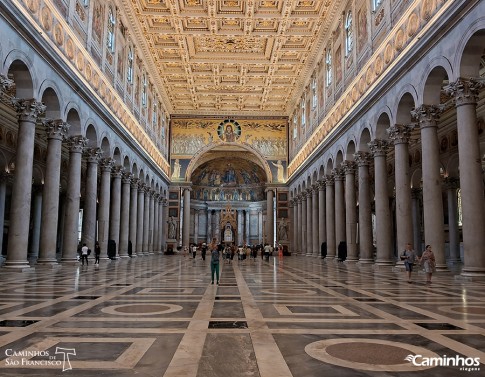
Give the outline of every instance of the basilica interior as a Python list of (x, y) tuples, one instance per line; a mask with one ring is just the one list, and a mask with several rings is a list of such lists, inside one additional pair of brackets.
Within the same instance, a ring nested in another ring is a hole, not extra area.
[[(11, 0), (0, 5), (0, 376), (53, 376), (67, 372), (78, 376), (256, 377), (368, 376), (455, 376), (465, 372), (480, 375), (485, 359), (485, 20), (485, 0), (280, 0)], [(232, 257), (200, 252), (213, 242), (236, 250)], [(216, 258), (220, 269), (215, 282), (211, 270)], [(263, 256), (264, 244), (271, 248), (269, 257)]]

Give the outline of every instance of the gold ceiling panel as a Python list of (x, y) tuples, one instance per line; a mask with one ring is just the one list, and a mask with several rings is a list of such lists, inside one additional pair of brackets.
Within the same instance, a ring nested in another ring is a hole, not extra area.
[(148, 68), (160, 76), (153, 81), (161, 84), (169, 111), (173, 114), (226, 114), (274, 115), (275, 110), (287, 116), (297, 102), (312, 73), (317, 60), (321, 58), (324, 40), (331, 34), (330, 26), (339, 13), (341, 2), (334, 0), (280, 0), (276, 1), (260, 0), (120, 0), (133, 23), (133, 37), (142, 50), (149, 54), (152, 66)]

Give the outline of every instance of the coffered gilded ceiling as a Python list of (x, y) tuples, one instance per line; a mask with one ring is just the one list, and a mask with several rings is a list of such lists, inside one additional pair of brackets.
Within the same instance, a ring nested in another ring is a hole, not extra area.
[(158, 85), (163, 87), (166, 101), (173, 114), (219, 114), (288, 115), (301, 93), (323, 48), (323, 40), (336, 16), (340, 2), (333, 0), (304, 1), (300, 0), (268, 1), (258, 0), (123, 0), (123, 4), (134, 25), (135, 38), (153, 63), (151, 69), (158, 73)]

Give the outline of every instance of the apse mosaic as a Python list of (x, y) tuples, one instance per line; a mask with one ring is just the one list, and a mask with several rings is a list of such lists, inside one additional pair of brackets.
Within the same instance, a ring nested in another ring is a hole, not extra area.
[[(287, 175), (287, 118), (281, 118), (257, 120), (253, 119), (238, 119), (202, 118), (173, 118), (171, 125), (172, 129), (171, 150), (171, 178), (175, 181), (185, 181), (187, 168), (193, 157), (205, 149), (210, 150), (219, 146), (230, 145), (236, 148), (240, 145), (249, 152), (254, 151), (254, 155), (258, 155), (260, 159), (265, 159), (272, 174), (272, 183), (285, 183)], [(240, 175), (236, 177), (242, 182), (244, 178)], [(246, 176), (246, 181), (250, 180)]]
[(264, 185), (267, 179), (265, 173), (262, 168), (253, 162), (244, 159), (240, 157), (214, 159), (204, 163), (193, 172), (191, 179), (193, 186), (192, 196), (194, 200), (215, 201), (257, 201), (264, 200)]

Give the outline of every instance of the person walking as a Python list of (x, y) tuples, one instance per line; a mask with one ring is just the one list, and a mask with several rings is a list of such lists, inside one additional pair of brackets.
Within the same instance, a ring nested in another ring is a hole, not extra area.
[(201, 249), (201, 256), (203, 261), (205, 261), (206, 254), (207, 250), (207, 246), (206, 243), (203, 243)]
[(101, 251), (99, 243), (100, 242), (96, 242), (95, 245), (95, 264), (97, 264), (99, 265)]
[(195, 261), (197, 250), (197, 245), (194, 243), (191, 248), (193, 258)]
[(432, 273), (436, 271), (435, 264), (435, 258), (431, 245), (426, 245), (425, 251), (423, 253), (421, 257), (419, 260), (423, 267), (426, 274), (426, 284), (431, 284)]
[(401, 260), (403, 260), (407, 275), (408, 281), (408, 283), (412, 283), (411, 276), (413, 270), (413, 266), (417, 258), (417, 256), (410, 243), (407, 243), (406, 248), (400, 256)]
[(220, 254), (219, 252), (217, 243), (215, 238), (213, 238), (213, 239), (210, 245), (209, 244), (209, 249), (211, 253), (211, 284), (214, 284), (214, 273), (216, 276), (217, 285), (219, 285), (219, 266)]
[(84, 261), (86, 261), (86, 265), (88, 265), (88, 254), (89, 250), (86, 244), (87, 243), (84, 243), (81, 249), (81, 259), (82, 265), (84, 265)]

